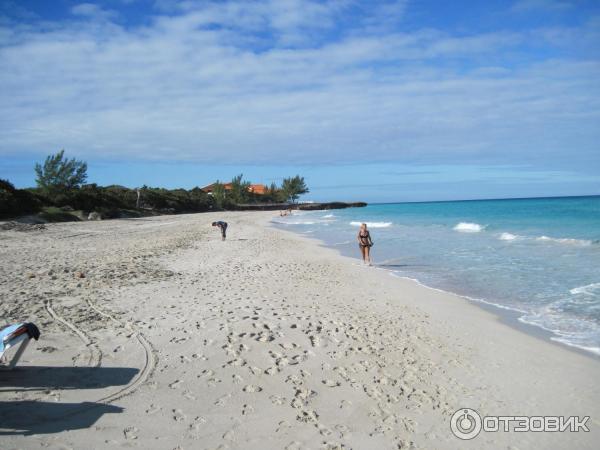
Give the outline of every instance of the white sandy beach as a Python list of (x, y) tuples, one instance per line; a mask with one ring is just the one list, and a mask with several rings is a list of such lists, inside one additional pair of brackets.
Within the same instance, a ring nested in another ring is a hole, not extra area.
[[(16, 372), (0, 372), (0, 449), (134, 448), (147, 449), (459, 449), (499, 448), (503, 449), (596, 448), (600, 435), (600, 360), (516, 330), (493, 314), (460, 298), (393, 277), (385, 271), (367, 268), (312, 240), (270, 227), (271, 212), (232, 212), (48, 225), (44, 231), (0, 231), (0, 316), (4, 322), (33, 321), (41, 328), (42, 338), (30, 346)], [(450, 418), (457, 409), (469, 407), (483, 415), (522, 416), (590, 416), (588, 433), (482, 432), (471, 441), (461, 441), (450, 432)], [(219, 218), (231, 223), (225, 243), (210, 222)]]

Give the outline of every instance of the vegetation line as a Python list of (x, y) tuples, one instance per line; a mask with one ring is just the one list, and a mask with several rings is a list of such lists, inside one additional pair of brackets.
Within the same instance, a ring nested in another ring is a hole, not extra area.
[(36, 175), (36, 188), (16, 189), (10, 181), (0, 179), (0, 218), (12, 218), (30, 215), (30, 221), (47, 222), (88, 220), (97, 220), (107, 218), (139, 217), (151, 215), (185, 213), (242, 209), (265, 209), (261, 206), (285, 205), (293, 204), (304, 194), (309, 192), (303, 177), (298, 175), (284, 179), (280, 187), (273, 183), (269, 186), (254, 184), (244, 179), (242, 174), (236, 176), (228, 183), (217, 181), (207, 186), (190, 189), (167, 189), (144, 186), (137, 188), (129, 188), (117, 185), (99, 186), (95, 183), (87, 184), (87, 162), (66, 158), (63, 149), (57, 153), (47, 157), (43, 164), (36, 164), (34, 168)]

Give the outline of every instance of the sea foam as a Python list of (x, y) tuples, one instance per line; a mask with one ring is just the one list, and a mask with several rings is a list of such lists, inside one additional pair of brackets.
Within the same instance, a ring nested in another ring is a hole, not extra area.
[(502, 240), (507, 241), (511, 241), (519, 238), (519, 236), (510, 233), (504, 232), (499, 235), (499, 239)]
[[(368, 227), (375, 228), (386, 228), (391, 226), (393, 222), (363, 222), (366, 223)], [(351, 224), (349, 225), (356, 226), (361, 226), (362, 222), (357, 221), (353, 221), (349, 223)]]
[(452, 228), (456, 231), (463, 232), (467, 232), (471, 233), (480, 232), (486, 227), (476, 223), (462, 222), (461, 222), (456, 225)]
[(271, 222), (273, 223), (287, 225), (313, 225), (317, 222), (312, 221), (308, 221), (296, 220), (295, 221), (281, 220), (272, 219)]
[(544, 235), (536, 238), (537, 241), (557, 243), (570, 245), (587, 246), (592, 245), (593, 241), (581, 239), (565, 238), (553, 238)]
[(593, 283), (591, 284), (574, 288), (569, 291), (571, 294), (576, 295), (593, 295), (600, 294), (600, 283)]

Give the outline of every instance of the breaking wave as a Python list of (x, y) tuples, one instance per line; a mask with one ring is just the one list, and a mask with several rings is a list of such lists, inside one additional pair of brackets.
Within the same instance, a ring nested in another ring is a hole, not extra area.
[(519, 238), (519, 236), (509, 233), (504, 232), (499, 235), (499, 239), (502, 240), (507, 241), (511, 241)]
[[(364, 222), (365, 224), (366, 223), (368, 227), (375, 228), (386, 228), (391, 226), (393, 222)], [(353, 221), (349, 223), (351, 224), (349, 225), (356, 226), (360, 226), (363, 222), (355, 221)]]
[(476, 223), (463, 222), (461, 222), (456, 225), (452, 228), (456, 231), (463, 232), (467, 232), (471, 233), (480, 232), (484, 230), (485, 228), (486, 227)]
[(536, 238), (537, 241), (557, 243), (570, 245), (587, 246), (591, 245), (594, 243), (590, 240), (579, 239), (567, 238), (555, 238), (549, 237), (544, 235)]

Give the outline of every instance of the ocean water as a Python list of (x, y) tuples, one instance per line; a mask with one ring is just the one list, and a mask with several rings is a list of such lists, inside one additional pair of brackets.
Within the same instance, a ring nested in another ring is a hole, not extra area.
[(552, 339), (600, 355), (600, 196), (586, 197), (383, 204), (376, 204), (363, 208), (329, 211), (300, 212), (292, 216), (272, 219), (279, 226), (318, 238), (347, 255), (359, 257), (356, 236), (361, 221), (368, 224), (375, 244), (372, 250), (374, 267), (391, 271), (394, 275), (415, 279), (425, 285), (459, 294), (477, 302), (482, 302), (518, 312), (519, 321), (551, 331)]

